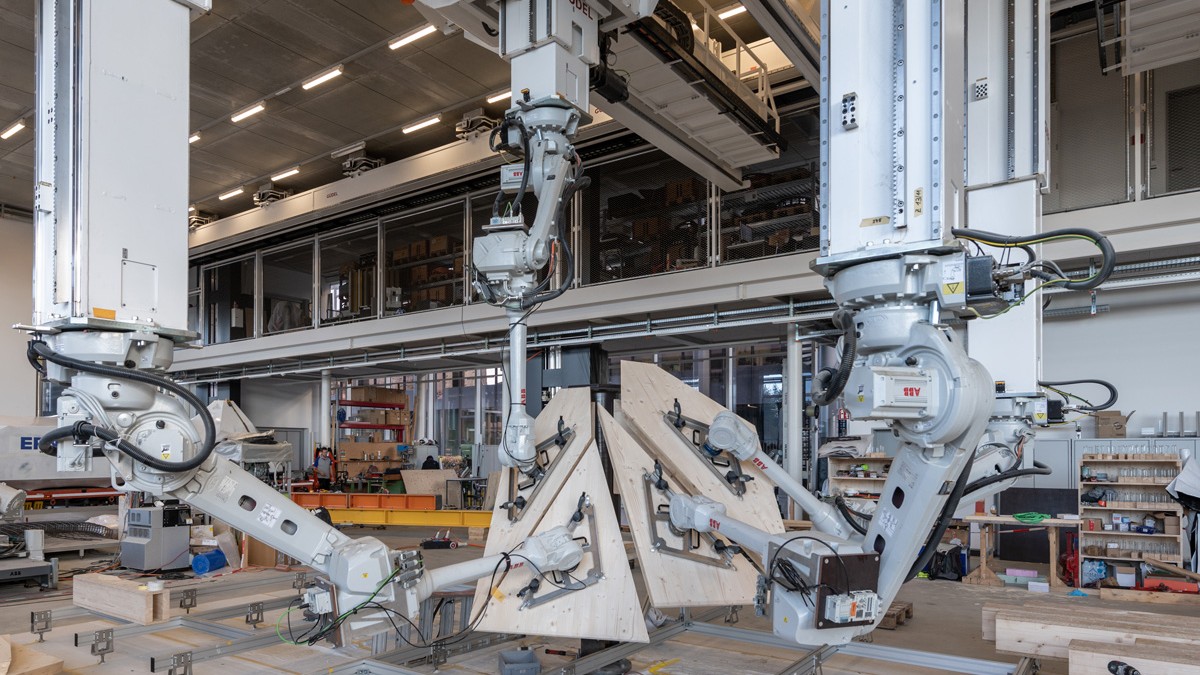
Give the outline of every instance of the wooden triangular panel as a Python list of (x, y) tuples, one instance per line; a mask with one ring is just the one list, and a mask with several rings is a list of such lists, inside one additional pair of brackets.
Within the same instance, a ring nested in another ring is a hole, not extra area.
[[(548, 451), (552, 463), (561, 452), (562, 458), (550, 473), (542, 479), (545, 483), (520, 519), (515, 522), (509, 521), (508, 510), (501, 507), (509, 500), (509, 487), (514, 473), (508, 469), (501, 470), (496, 488), (496, 501), (485, 546), (485, 555), (494, 555), (512, 550), (532, 534), (587, 448), (592, 444), (594, 428), (590, 390), (586, 388), (573, 388), (560, 391), (535, 420), (533, 425), (535, 442), (539, 443), (557, 434), (557, 423), (560, 418), (575, 432), (570, 442), (561, 450), (553, 445)], [(487, 578), (477, 584), (474, 607), (482, 607), (489, 591)], [(528, 499), (531, 491), (520, 492)]]
[[(519, 558), (514, 558), (514, 567), (498, 584), (500, 592), (492, 597), (478, 628), (484, 631), (624, 641), (648, 642), (648, 635), (609, 491), (597, 450), (593, 442), (566, 477), (558, 494), (534, 530), (539, 533), (567, 523), (577, 507), (580, 495), (586, 493), (591, 499), (598, 536), (578, 569), (571, 573), (581, 580), (593, 566), (593, 555), (599, 555), (604, 576), (598, 583), (582, 590), (571, 592), (537, 606), (521, 609), (523, 599), (516, 596), (537, 573)], [(573, 534), (593, 538), (586, 517)], [(558, 589), (544, 579), (538, 595), (548, 594)], [(483, 579), (478, 590), (486, 592), (489, 579)], [(482, 607), (480, 595), (477, 591), (475, 608)], [(561, 463), (551, 478), (557, 478)], [(512, 552), (519, 556), (521, 549), (517, 548)]]
[(756, 467), (749, 463), (743, 463), (742, 470), (755, 479), (746, 484), (745, 494), (739, 500), (726, 486), (725, 482), (699, 463), (697, 455), (663, 418), (664, 412), (671, 410), (676, 399), (680, 402), (683, 415), (707, 424), (719, 413), (728, 410), (655, 365), (623, 360), (621, 364), (621, 425), (654, 456), (660, 458), (666, 468), (680, 480), (688, 493), (703, 495), (726, 504), (728, 516), (751, 524), (769, 533), (781, 533), (785, 530), (773, 490), (774, 484)]
[[(652, 604), (657, 607), (677, 607), (751, 604), (756, 592), (757, 572), (745, 558), (736, 557), (732, 568), (720, 567), (663, 553), (654, 549), (650, 530), (651, 516), (645, 500), (647, 487), (642, 475), (653, 470), (654, 458), (603, 409), (597, 408), (601, 429), (620, 491), (625, 511), (633, 537), (638, 563)], [(669, 546), (680, 548), (682, 538), (672, 534), (661, 523), (656, 530)], [(679, 482), (664, 465), (664, 479), (677, 490)], [(698, 458), (690, 457), (695, 463), (692, 472), (706, 471)]]

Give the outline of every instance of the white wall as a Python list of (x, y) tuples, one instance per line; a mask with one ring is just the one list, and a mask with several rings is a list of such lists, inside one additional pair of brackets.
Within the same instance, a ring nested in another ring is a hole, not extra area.
[(28, 336), (9, 328), (15, 323), (27, 324), (32, 320), (33, 226), (31, 222), (7, 218), (0, 218), (0, 277), (0, 372), (4, 373), (4, 386), (0, 388), (0, 416), (32, 416), (36, 414), (36, 377), (25, 356)]
[[(283, 427), (308, 429), (310, 441), (315, 442), (315, 431), (319, 424), (319, 383), (293, 382), (275, 378), (244, 380), (241, 386), (241, 400), (236, 402), (259, 430), (268, 430), (275, 427)], [(311, 460), (312, 448), (301, 448), (299, 454), (302, 462)]]
[[(1112, 311), (1092, 316), (1050, 319), (1044, 322), (1043, 377), (1050, 381), (1093, 377), (1108, 380), (1118, 388), (1120, 397), (1114, 408), (1127, 414), (1136, 411), (1129, 423), (1130, 435), (1137, 435), (1141, 427), (1157, 426), (1163, 412), (1195, 414), (1200, 405), (1200, 284), (1191, 283), (1117, 291), (1100, 291), (1097, 303), (1110, 305)], [(1087, 294), (1058, 294), (1053, 296), (1052, 309), (1088, 305)], [(1072, 389), (1097, 404), (1097, 397), (1103, 399), (1103, 389), (1093, 386)], [(1088, 419), (1081, 422), (1084, 437), (1091, 436), (1095, 430), (1094, 421)]]

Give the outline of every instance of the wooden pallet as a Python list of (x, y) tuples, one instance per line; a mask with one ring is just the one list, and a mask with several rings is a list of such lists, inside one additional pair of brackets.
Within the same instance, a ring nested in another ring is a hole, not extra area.
[(911, 602), (895, 601), (886, 612), (884, 618), (877, 626), (877, 628), (889, 630), (894, 630), (900, 625), (904, 624), (913, 617), (914, 613), (913, 605)]

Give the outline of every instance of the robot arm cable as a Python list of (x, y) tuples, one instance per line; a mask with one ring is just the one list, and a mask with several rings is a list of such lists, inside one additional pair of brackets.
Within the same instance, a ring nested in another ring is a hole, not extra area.
[(1072, 282), (1064, 277), (1047, 282), (1061, 284), (1063, 288), (1074, 290), (1092, 290), (1108, 279), (1116, 266), (1116, 254), (1114, 248), (1106, 237), (1093, 230), (1082, 228), (1066, 228), (1049, 232), (1024, 236), (1007, 236), (980, 230), (964, 228), (956, 228), (951, 231), (958, 238), (1003, 248), (1025, 248), (1032, 244), (1069, 239), (1080, 239), (1092, 242), (1100, 249), (1102, 257), (1101, 269), (1095, 274), (1085, 279)]
[(835, 325), (843, 330), (844, 340), (844, 347), (842, 356), (837, 369), (823, 369), (817, 375), (815, 384), (820, 385), (820, 389), (815, 389), (811, 399), (815, 405), (824, 406), (835, 400), (843, 391), (852, 370), (856, 354), (856, 343), (857, 335), (855, 327), (853, 314), (848, 310), (840, 309), (834, 313), (832, 318)]
[[(164, 471), (187, 471), (200, 467), (214, 451), (217, 434), (213, 418), (201, 401), (189, 390), (166, 378), (128, 368), (122, 368), (75, 359), (55, 352), (45, 343), (38, 339), (30, 342), (30, 351), (43, 359), (63, 367), (113, 378), (130, 380), (162, 388), (173, 393), (185, 401), (197, 411), (204, 429), (204, 441), (198, 453), (190, 459), (179, 462), (161, 460), (123, 439), (114, 431), (84, 423), (53, 430), (42, 438), (53, 441), (72, 435), (81, 438), (95, 436), (115, 445), (117, 449), (149, 467)], [(49, 443), (43, 442), (43, 447), (49, 447)]]
[[(1039, 386), (1045, 387), (1057, 392), (1061, 395), (1075, 397), (1089, 405), (1076, 406), (1080, 411), (1097, 412), (1111, 408), (1117, 402), (1118, 394), (1116, 387), (1109, 382), (1097, 379), (1080, 379), (1076, 380), (1056, 381), (1038, 381)], [(1058, 390), (1059, 387), (1075, 384), (1098, 384), (1108, 390), (1109, 398), (1104, 402), (1098, 405), (1092, 405), (1086, 399)]]

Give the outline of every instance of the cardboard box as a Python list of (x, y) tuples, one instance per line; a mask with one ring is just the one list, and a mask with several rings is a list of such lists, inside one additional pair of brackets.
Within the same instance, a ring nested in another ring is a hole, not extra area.
[(452, 245), (451, 238), (447, 235), (441, 235), (433, 238), (429, 240), (429, 256), (442, 256), (450, 254)]
[(1125, 415), (1118, 411), (1107, 410), (1095, 413), (1096, 425), (1096, 438), (1125, 438), (1127, 434), (1127, 423), (1132, 414)]
[(413, 285), (417, 285), (425, 283), (428, 281), (429, 272), (428, 265), (420, 264), (422, 265), (416, 265), (410, 268), (410, 280)]
[(666, 223), (663, 219), (657, 218), (641, 218), (633, 220), (632, 231), (634, 239), (642, 241), (652, 240), (658, 238), (667, 228)]
[(785, 228), (767, 235), (767, 246), (779, 248), (787, 245), (791, 237), (791, 233), (789, 229)]
[(706, 197), (707, 185), (704, 181), (697, 177), (689, 177), (681, 180), (669, 181), (666, 185), (666, 204), (671, 205), (688, 203), (702, 200)]
[(420, 260), (429, 257), (429, 240), (419, 240), (410, 244), (409, 249), (409, 258), (412, 260)]
[(392, 254), (392, 261), (398, 263), (403, 263), (409, 261), (410, 251), (410, 247), (407, 245), (401, 245), (394, 248)]

